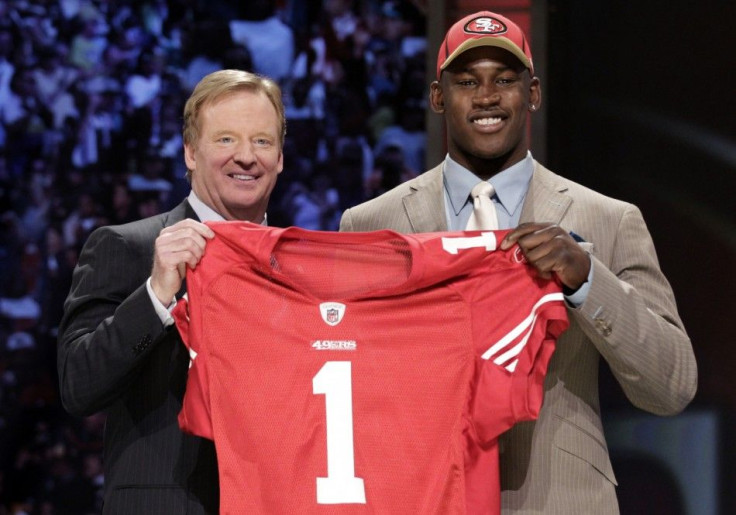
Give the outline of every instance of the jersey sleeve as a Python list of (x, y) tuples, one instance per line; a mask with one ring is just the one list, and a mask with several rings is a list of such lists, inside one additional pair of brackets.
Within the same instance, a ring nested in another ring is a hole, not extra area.
[(490, 442), (518, 422), (537, 418), (543, 402), (545, 376), (557, 339), (569, 324), (563, 296), (558, 285), (550, 280), (547, 284), (536, 281), (528, 281), (521, 277), (519, 297), (524, 299), (521, 303), (511, 302), (514, 308), (502, 318), (509, 322), (502, 332), (494, 333), (492, 338), (483, 345), (487, 347), (480, 356), (477, 372), (477, 387), (472, 406), (472, 418), (480, 442)]
[(181, 409), (178, 416), (178, 422), (182, 431), (213, 440), (213, 433), (211, 420), (208, 370), (206, 358), (207, 354), (196, 332), (196, 326), (191, 317), (189, 300), (187, 294), (179, 300), (172, 313), (178, 330), (190, 357), (190, 361), (185, 393)]

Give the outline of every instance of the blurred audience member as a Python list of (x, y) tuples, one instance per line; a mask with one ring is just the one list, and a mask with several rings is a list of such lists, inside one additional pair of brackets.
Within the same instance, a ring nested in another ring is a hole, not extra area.
[(230, 34), (234, 42), (248, 49), (253, 60), (253, 71), (279, 81), (286, 79), (291, 70), (294, 53), (294, 41), (293, 30), (276, 15), (276, 0), (251, 0), (246, 4), (241, 4), (239, 19), (230, 21)]

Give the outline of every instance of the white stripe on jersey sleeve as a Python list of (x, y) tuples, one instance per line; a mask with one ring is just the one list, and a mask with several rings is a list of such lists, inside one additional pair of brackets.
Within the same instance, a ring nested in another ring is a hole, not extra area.
[[(498, 341), (482, 354), (482, 359), (488, 360), (493, 358), (494, 363), (502, 365), (520, 354), (527, 342), (536, 322), (538, 309), (543, 305), (549, 302), (560, 301), (564, 300), (563, 294), (560, 292), (545, 295), (534, 305), (529, 315), (518, 325)], [(518, 358), (504, 366), (509, 372), (513, 372), (518, 361)], [(506, 348), (520, 337), (524, 333), (520, 341), (512, 347)]]

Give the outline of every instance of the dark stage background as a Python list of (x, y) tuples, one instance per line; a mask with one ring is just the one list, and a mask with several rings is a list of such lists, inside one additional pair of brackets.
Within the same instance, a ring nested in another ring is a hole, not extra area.
[(474, 10), (517, 8), (532, 24), (532, 46), (541, 63), (545, 115), (536, 117), (534, 151), (554, 171), (640, 207), (652, 232), (663, 268), (672, 283), (698, 358), (700, 381), (697, 398), (684, 413), (671, 419), (649, 416), (630, 407), (604, 366), (601, 396), (623, 513), (710, 515), (735, 512), (733, 463), (736, 387), (731, 325), (735, 306), (736, 213), (733, 198), (736, 187), (736, 112), (729, 72), (734, 63), (736, 5), (730, 2), (498, 1), (441, 2), (443, 13), (433, 12), (434, 1), (334, 0), (228, 1), (90, 0), (0, 1), (0, 393), (0, 514), (83, 514), (99, 512), (103, 415), (75, 420), (59, 407), (55, 366), (56, 329), (78, 252), (90, 231), (101, 224), (120, 223), (168, 209), (187, 193), (179, 135), (183, 102), (200, 76), (224, 66), (252, 69), (278, 78), (286, 95), (288, 125), (285, 167), (269, 209), (269, 224), (333, 230), (343, 210), (425, 170), (426, 137), (427, 60), (434, 65), (436, 43), (426, 40), (443, 17), (451, 21)]
[[(736, 314), (734, 263), (736, 259), (736, 109), (730, 71), (734, 64), (731, 49), (736, 48), (736, 34), (731, 26), (736, 17), (736, 3), (722, 1), (686, 2), (647, 1), (629, 2), (571, 0), (548, 2), (548, 77), (544, 78), (549, 123), (546, 133), (549, 165), (558, 172), (605, 193), (637, 204), (642, 210), (656, 244), (662, 268), (672, 284), (685, 325), (693, 342), (699, 369), (699, 391), (692, 405), (679, 417), (661, 419), (632, 409), (609, 374), (601, 394), (608, 434), (619, 482), (623, 513), (681, 513), (700, 514), (735, 513), (733, 416), (736, 405), (736, 359), (730, 351), (734, 342), (733, 321)], [(682, 512), (669, 503), (679, 498)]]

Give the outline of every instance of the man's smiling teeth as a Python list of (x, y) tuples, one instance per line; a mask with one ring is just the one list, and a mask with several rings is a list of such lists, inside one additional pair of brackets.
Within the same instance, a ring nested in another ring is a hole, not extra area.
[(473, 123), (481, 125), (494, 125), (501, 122), (501, 118), (499, 117), (495, 117), (491, 118), (482, 118), (474, 120), (473, 119)]
[(235, 179), (240, 180), (246, 181), (255, 180), (255, 177), (254, 177), (250, 175), (232, 174), (231, 177)]

